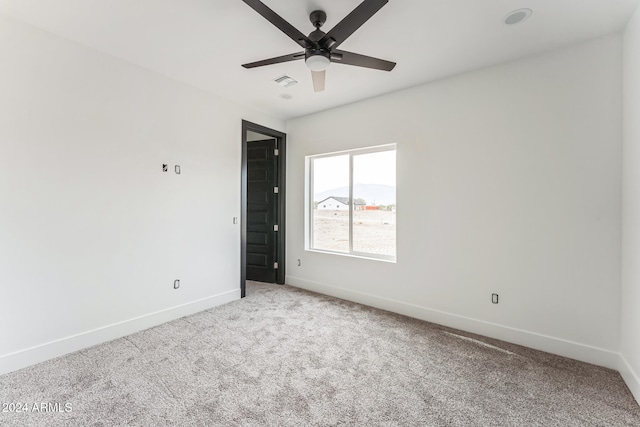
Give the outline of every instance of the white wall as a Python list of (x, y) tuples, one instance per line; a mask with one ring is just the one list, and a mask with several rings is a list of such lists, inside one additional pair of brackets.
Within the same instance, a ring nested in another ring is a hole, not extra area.
[[(240, 297), (240, 228), (231, 221), (240, 211), (241, 119), (245, 119), (282, 130), (284, 123), (140, 68), (0, 16), (0, 227), (0, 318), (3, 333), (0, 342), (0, 372), (4, 372)], [(173, 290), (173, 279), (181, 279), (181, 289)], [(170, 173), (161, 173), (162, 163), (170, 164)], [(182, 167), (181, 176), (172, 172), (175, 163)]]
[[(288, 122), (287, 283), (605, 366), (618, 367), (620, 307), (621, 149), (621, 36), (610, 36), (549, 54), (473, 72)], [(397, 142), (397, 264), (304, 251), (304, 156), (320, 153)], [(500, 293), (500, 304), (491, 304), (491, 292)]]
[(640, 9), (628, 24), (624, 36), (623, 67), (624, 107), (623, 133), (623, 181), (622, 228), (623, 232), (622, 245), (622, 307), (621, 340), (622, 365), (620, 371), (636, 398), (640, 403), (640, 231)]

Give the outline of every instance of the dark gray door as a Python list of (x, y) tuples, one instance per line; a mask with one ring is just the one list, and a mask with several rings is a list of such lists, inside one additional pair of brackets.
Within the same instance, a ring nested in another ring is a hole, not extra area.
[(247, 143), (247, 218), (246, 279), (271, 283), (275, 283), (277, 270), (275, 265), (277, 249), (276, 245), (275, 230), (277, 214), (277, 200), (278, 194), (276, 189), (278, 180), (277, 158), (275, 155), (276, 139), (262, 140)]

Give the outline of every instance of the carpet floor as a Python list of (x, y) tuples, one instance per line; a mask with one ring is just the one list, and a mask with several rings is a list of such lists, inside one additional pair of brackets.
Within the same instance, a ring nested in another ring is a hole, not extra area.
[(640, 408), (617, 372), (611, 370), (444, 327), (291, 287), (249, 282), (246, 298), (2, 376), (0, 376), (0, 426), (336, 426), (640, 426)]

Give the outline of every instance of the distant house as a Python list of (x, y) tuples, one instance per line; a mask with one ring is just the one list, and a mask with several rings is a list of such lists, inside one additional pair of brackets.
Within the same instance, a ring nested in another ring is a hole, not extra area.
[(317, 206), (319, 210), (348, 210), (349, 204), (349, 198), (345, 197), (335, 197), (331, 196), (319, 202)]
[[(317, 203), (317, 210), (343, 210), (348, 211), (349, 203), (349, 197), (339, 197), (331, 196)], [(354, 210), (364, 210), (366, 204), (358, 200), (354, 202)]]

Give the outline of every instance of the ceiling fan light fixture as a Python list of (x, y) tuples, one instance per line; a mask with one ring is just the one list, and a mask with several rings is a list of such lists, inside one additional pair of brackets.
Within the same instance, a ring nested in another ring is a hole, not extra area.
[(307, 57), (305, 61), (306, 65), (310, 70), (315, 71), (322, 71), (326, 70), (329, 66), (331, 62), (329, 58), (321, 54), (312, 55)]

